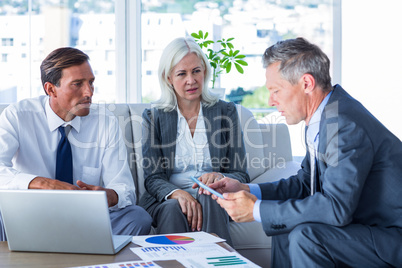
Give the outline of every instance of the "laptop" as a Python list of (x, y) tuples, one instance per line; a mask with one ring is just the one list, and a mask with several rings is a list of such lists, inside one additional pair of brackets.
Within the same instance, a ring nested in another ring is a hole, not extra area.
[(98, 254), (115, 254), (132, 240), (132, 236), (112, 235), (106, 192), (102, 191), (68, 190), (0, 190), (0, 208), (10, 251), (52, 252)]

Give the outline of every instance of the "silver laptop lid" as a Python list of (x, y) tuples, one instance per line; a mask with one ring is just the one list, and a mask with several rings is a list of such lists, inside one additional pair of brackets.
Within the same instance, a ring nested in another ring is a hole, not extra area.
[[(106, 195), (105, 191), (87, 191), (39, 190), (0, 190), (0, 207), (10, 250), (21, 251), (54, 252), (103, 254), (113, 254), (117, 252), (114, 248)], [(121, 249), (122, 245), (115, 245)]]

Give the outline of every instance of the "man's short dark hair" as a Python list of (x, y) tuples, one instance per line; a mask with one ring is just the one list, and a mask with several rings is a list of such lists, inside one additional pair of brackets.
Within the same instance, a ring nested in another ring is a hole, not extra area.
[(325, 91), (331, 90), (330, 61), (326, 55), (318, 46), (313, 44), (302, 38), (297, 38), (295, 39), (291, 39), (280, 41), (266, 49), (266, 50), (263, 56), (263, 64), (265, 68), (274, 63), (280, 62), (279, 70), (283, 78), (292, 84), (296, 84), (303, 74), (311, 74), (314, 78), (317, 84)]
[(89, 60), (89, 56), (80, 50), (75, 48), (69, 47), (63, 47), (55, 50), (50, 53), (43, 61), (40, 67), (42, 84), (44, 86), (47, 81), (53, 84), (58, 87), (60, 86), (60, 80), (62, 76), (62, 70), (73, 66), (80, 65)]

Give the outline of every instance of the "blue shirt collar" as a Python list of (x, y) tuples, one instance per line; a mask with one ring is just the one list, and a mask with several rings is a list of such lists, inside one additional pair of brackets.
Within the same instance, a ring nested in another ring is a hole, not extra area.
[(331, 91), (324, 99), (319, 106), (313, 115), (310, 121), (308, 126), (306, 135), (306, 139), (313, 142), (316, 149), (318, 146), (319, 133), (319, 129), (322, 113), (333, 91)]

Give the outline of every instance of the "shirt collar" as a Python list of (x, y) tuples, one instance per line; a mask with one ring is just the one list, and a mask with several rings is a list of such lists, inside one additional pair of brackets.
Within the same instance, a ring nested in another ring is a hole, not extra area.
[(319, 129), (322, 113), (329, 99), (332, 94), (331, 90), (330, 93), (326, 96), (317, 109), (313, 115), (309, 123), (307, 131), (307, 139), (312, 142), (316, 142), (319, 133)]
[(65, 126), (70, 125), (78, 132), (80, 131), (81, 119), (79, 116), (74, 116), (76, 117), (72, 120), (68, 122), (66, 122), (62, 119), (54, 112), (50, 106), (50, 99), (48, 96), (45, 102), (45, 109), (49, 130), (52, 132), (57, 129), (61, 126)]
[[(178, 107), (177, 105), (178, 121), (179, 123), (182, 120), (186, 120), (182, 114), (179, 108)], [(200, 108), (197, 121), (197, 123), (199, 119), (203, 120), (202, 104), (200, 104)]]

